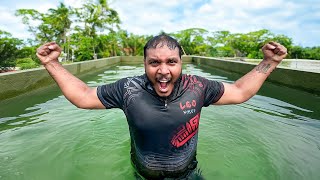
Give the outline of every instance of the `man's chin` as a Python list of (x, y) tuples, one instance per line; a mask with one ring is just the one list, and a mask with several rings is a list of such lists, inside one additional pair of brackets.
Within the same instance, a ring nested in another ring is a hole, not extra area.
[(160, 84), (157, 83), (155, 87), (154, 85), (154, 88), (158, 96), (163, 97), (167, 97), (171, 94), (173, 90), (173, 85), (171, 84), (167, 84), (169, 85), (165, 88), (161, 88)]
[(159, 95), (157, 96), (163, 97), (167, 97), (171, 94), (172, 90), (162, 91), (158, 90), (155, 92)]
[(171, 93), (165, 92), (166, 93), (162, 92), (156, 91), (157, 95), (161, 97), (168, 97), (170, 94)]

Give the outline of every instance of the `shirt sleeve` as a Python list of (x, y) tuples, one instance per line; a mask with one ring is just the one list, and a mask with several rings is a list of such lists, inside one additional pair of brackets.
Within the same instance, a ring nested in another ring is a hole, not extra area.
[(224, 92), (224, 86), (222, 82), (219, 82), (214, 80), (210, 80), (203, 78), (203, 81), (205, 85), (204, 100), (204, 106), (206, 107), (218, 101), (222, 96)]
[(97, 87), (97, 95), (101, 102), (107, 109), (114, 108), (121, 108), (122, 110), (123, 104), (123, 92), (125, 80), (124, 78), (113, 83), (100, 86)]

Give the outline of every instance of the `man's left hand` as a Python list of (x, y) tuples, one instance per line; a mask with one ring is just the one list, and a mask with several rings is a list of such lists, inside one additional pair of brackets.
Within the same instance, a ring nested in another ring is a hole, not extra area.
[(270, 60), (275, 61), (280, 63), (286, 56), (287, 54), (287, 49), (282, 45), (276, 42), (268, 42), (270, 43), (266, 44), (262, 47), (262, 51), (264, 55), (264, 60)]

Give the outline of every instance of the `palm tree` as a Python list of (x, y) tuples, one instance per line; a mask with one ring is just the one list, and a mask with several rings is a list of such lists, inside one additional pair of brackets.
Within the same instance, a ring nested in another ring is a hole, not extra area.
[(61, 43), (63, 42), (66, 43), (66, 37), (67, 33), (70, 29), (72, 22), (70, 19), (71, 13), (71, 7), (67, 8), (64, 4), (60, 2), (59, 7), (58, 5), (57, 9), (48, 9), (49, 13), (47, 17), (50, 21), (53, 29), (54, 29), (54, 35), (57, 39), (56, 38), (56, 42)]

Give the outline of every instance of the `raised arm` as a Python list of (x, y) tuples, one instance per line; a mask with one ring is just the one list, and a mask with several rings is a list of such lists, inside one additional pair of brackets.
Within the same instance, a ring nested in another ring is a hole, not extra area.
[(225, 91), (222, 97), (215, 104), (223, 105), (224, 104), (236, 104), (244, 102), (248, 100), (257, 93), (260, 88), (265, 80), (282, 60), (286, 57), (287, 53), (287, 49), (282, 45), (278, 43), (274, 42), (270, 42), (262, 47), (262, 51), (264, 55), (264, 59), (252, 70), (232, 84), (224, 83), (223, 82)]
[(89, 109), (101, 109), (105, 108), (103, 104), (100, 101), (97, 96), (97, 88), (91, 88), (82, 81), (73, 75), (69, 72), (59, 63), (58, 58), (61, 53), (61, 49), (55, 42), (51, 42), (43, 45), (37, 49), (37, 56), (40, 60), (49, 73), (56, 82), (62, 91), (64, 95), (71, 103), (80, 108)]

